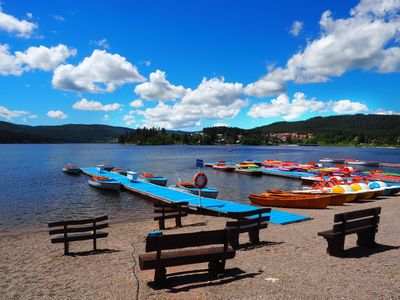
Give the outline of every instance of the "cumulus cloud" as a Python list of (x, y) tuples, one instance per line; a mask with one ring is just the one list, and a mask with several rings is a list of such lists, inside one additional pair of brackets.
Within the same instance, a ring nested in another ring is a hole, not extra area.
[(56, 110), (56, 111), (51, 110), (47, 112), (47, 116), (51, 118), (58, 119), (64, 119), (68, 118), (68, 115), (67, 115), (61, 111), (60, 110)]
[(101, 48), (108, 49), (112, 48), (111, 47), (106, 38), (102, 38), (104, 39), (96, 40), (92, 40), (88, 43), (94, 45), (95, 45)]
[(24, 51), (16, 51), (13, 55), (9, 50), (9, 46), (6, 44), (0, 45), (0, 75), (11, 75), (18, 76), (25, 72), (35, 69), (46, 71), (49, 71), (54, 69), (68, 58), (75, 55), (77, 51), (62, 44), (50, 48), (43, 46), (35, 47), (31, 47)]
[(33, 115), (28, 111), (18, 110), (11, 110), (3, 106), (0, 106), (0, 118), (4, 118), (8, 120), (10, 120), (14, 118), (23, 116), (27, 116), (31, 115), (31, 116), (35, 116), (37, 115)]
[(382, 115), (400, 115), (400, 112), (389, 110), (378, 109), (375, 113), (375, 114)]
[(143, 111), (139, 111), (135, 112), (144, 116), (144, 125), (149, 127), (180, 128), (184, 128), (200, 126), (202, 119), (221, 120), (219, 119), (234, 118), (240, 112), (242, 108), (248, 104), (248, 101), (242, 98), (243, 85), (239, 83), (226, 83), (223, 78), (203, 79), (195, 90), (188, 89), (186, 94), (181, 101), (172, 105), (168, 105), (161, 101), (153, 108), (148, 108)]
[(320, 18), (321, 36), (309, 43), (304, 50), (293, 55), (288, 61), (285, 67), (279, 67), (272, 70), (266, 75), (257, 81), (248, 85), (244, 91), (249, 95), (259, 97), (269, 96), (283, 92), (286, 82), (291, 81), (298, 83), (324, 82), (333, 77), (341, 76), (347, 71), (355, 69), (370, 70), (384, 73), (399, 71), (400, 65), (400, 56), (398, 44), (400, 32), (400, 20), (398, 13), (400, 6), (400, 1), (386, 0), (363, 0), (352, 10), (350, 18), (340, 19), (334, 19), (330, 11), (325, 11)]
[(131, 115), (124, 115), (123, 117), (123, 121), (124, 121), (126, 125), (130, 126), (134, 124), (136, 121), (135, 122), (135, 117)]
[[(24, 20), (20, 20), (13, 16), (5, 13), (3, 11), (0, 2), (0, 30), (3, 30), (10, 33), (16, 33), (18, 37), (29, 38), (32, 34), (34, 30), (38, 27), (37, 24)], [(30, 18), (28, 14), (27, 13), (28, 18)], [(32, 16), (31, 13), (30, 16)]]
[(303, 27), (303, 23), (299, 21), (294, 21), (292, 25), (290, 30), (290, 34), (294, 36), (298, 36), (300, 33)]
[(111, 117), (107, 114), (106, 114), (103, 116), (103, 120), (107, 122), (110, 118)]
[(69, 64), (58, 66), (54, 71), (52, 82), (54, 88), (64, 90), (80, 92), (86, 91), (92, 93), (113, 92), (117, 87), (127, 83), (137, 82), (141, 82), (145, 80), (143, 76), (139, 74), (138, 69), (124, 58), (118, 54), (111, 54), (103, 50), (94, 50), (91, 56), (86, 58), (76, 66)]
[(321, 101), (317, 101), (315, 98), (307, 99), (305, 94), (300, 92), (294, 93), (294, 97), (291, 102), (287, 94), (280, 94), (277, 98), (273, 99), (269, 102), (263, 102), (258, 104), (254, 104), (250, 109), (247, 115), (253, 118), (263, 118), (281, 116), (286, 120), (291, 120), (295, 119), (308, 112), (323, 111), (325, 110), (325, 103)]
[(171, 100), (175, 100), (178, 98), (182, 98), (186, 93), (186, 89), (182, 86), (177, 86), (173, 85), (168, 81), (166, 80), (166, 76), (165, 72), (158, 70), (155, 72), (151, 73), (149, 77), (149, 81), (141, 84), (135, 87), (134, 92), (142, 98), (148, 100), (162, 100), (166, 101)]
[(85, 98), (83, 98), (72, 105), (73, 108), (78, 110), (99, 111), (115, 111), (120, 109), (121, 108), (121, 104), (115, 103), (104, 105), (101, 102), (93, 100), (88, 100)]
[(330, 101), (328, 104), (332, 109), (334, 112), (339, 113), (357, 113), (365, 111), (368, 111), (368, 107), (365, 105), (359, 102), (353, 102), (349, 100), (341, 100), (337, 101)]
[(133, 100), (129, 105), (130, 107), (139, 108), (144, 106), (144, 104), (142, 100), (140, 99), (135, 99), (137, 100)]

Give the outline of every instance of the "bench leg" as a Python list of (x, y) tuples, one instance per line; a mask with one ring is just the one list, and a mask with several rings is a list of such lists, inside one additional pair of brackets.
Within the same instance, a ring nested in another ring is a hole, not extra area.
[(210, 261), (208, 265), (209, 272), (212, 276), (213, 275), (217, 277), (220, 277), (220, 275), (223, 275), (225, 270), (225, 261)]
[(229, 242), (234, 249), (237, 249), (239, 246), (239, 232), (237, 231), (235, 231), (231, 233)]
[(344, 253), (344, 243), (345, 239), (344, 237), (341, 237), (337, 238), (326, 238), (326, 240), (328, 244), (327, 252), (329, 255), (336, 256), (342, 256)]
[(69, 243), (70, 242), (66, 241), (64, 243), (64, 255), (69, 255)]
[(249, 239), (252, 244), (258, 244), (260, 242), (259, 237), (259, 229), (254, 229), (256, 230), (251, 230), (247, 233), (249, 234)]
[(160, 219), (159, 222), (159, 228), (160, 230), (164, 230), (165, 228), (165, 220), (164, 219)]
[(175, 218), (176, 226), (177, 227), (182, 227), (181, 218), (180, 216)]
[(156, 269), (155, 268), (154, 283), (156, 285), (158, 285), (162, 283), (166, 280), (166, 269), (165, 267), (161, 267)]
[(357, 233), (358, 238), (357, 243), (358, 246), (373, 246), (376, 244), (375, 241), (375, 231), (367, 231), (363, 232)]
[(93, 247), (94, 251), (97, 251), (97, 245), (96, 238), (94, 238), (93, 241)]

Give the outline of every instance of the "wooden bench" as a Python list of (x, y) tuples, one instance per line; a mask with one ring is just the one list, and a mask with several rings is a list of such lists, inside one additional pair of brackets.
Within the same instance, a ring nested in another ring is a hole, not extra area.
[(187, 216), (188, 204), (188, 202), (178, 202), (174, 203), (158, 203), (154, 204), (154, 213), (158, 214), (154, 219), (155, 221), (159, 221), (159, 226), (160, 230), (166, 229), (165, 228), (165, 220), (167, 219), (171, 219), (175, 218), (175, 222), (177, 227), (182, 227), (182, 225), (181, 218)]
[[(220, 230), (198, 232), (164, 235), (160, 232), (155, 235), (148, 235), (146, 239), (146, 252), (151, 252), (139, 256), (139, 265), (141, 270), (155, 269), (154, 282), (156, 286), (166, 280), (166, 267), (194, 264), (208, 262), (209, 273), (215, 275), (223, 274), (225, 269), (225, 263), (227, 259), (231, 259), (235, 257), (235, 250), (229, 246), (230, 231), (226, 229)], [(189, 249), (182, 249), (192, 247), (199, 247), (202, 246), (210, 246), (201, 248)], [(173, 251), (163, 251), (165, 250), (175, 250)]]
[(48, 223), (48, 227), (52, 228), (57, 227), (62, 227), (50, 230), (49, 231), (49, 235), (59, 234), (59, 235), (51, 239), (51, 243), (64, 243), (64, 255), (69, 255), (69, 242), (88, 240), (93, 240), (93, 248), (96, 252), (97, 248), (96, 240), (100, 238), (104, 238), (108, 236), (108, 232), (97, 231), (108, 227), (108, 223), (107, 222), (99, 224), (97, 223), (108, 220), (108, 216), (100, 216), (102, 217), (88, 219), (78, 220), (73, 220), (63, 221)]
[(238, 221), (228, 221), (225, 226), (232, 231), (232, 236), (231, 244), (236, 250), (239, 246), (239, 234), (241, 233), (248, 232), (250, 242), (255, 244), (260, 242), (259, 237), (259, 231), (262, 229), (267, 228), (270, 218), (269, 213), (270, 215), (271, 209), (269, 208), (262, 208), (247, 212), (242, 212), (228, 213), (227, 217), (235, 219)]
[(336, 256), (342, 256), (344, 253), (344, 248), (345, 236), (354, 233), (358, 235), (357, 246), (371, 246), (375, 245), (375, 235), (378, 230), (378, 225), (380, 218), (381, 207), (374, 208), (361, 210), (338, 214), (334, 216), (334, 224), (332, 230), (323, 231), (318, 233), (318, 235), (324, 237), (328, 244), (327, 252), (331, 255)]

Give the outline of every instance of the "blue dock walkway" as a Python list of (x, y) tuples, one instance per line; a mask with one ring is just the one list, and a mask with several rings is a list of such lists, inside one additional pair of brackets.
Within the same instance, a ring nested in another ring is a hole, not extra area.
[[(106, 176), (119, 182), (127, 189), (137, 194), (161, 201), (168, 202), (178, 202), (187, 201), (192, 208), (199, 208), (199, 196), (170, 189), (169, 188), (156, 185), (144, 181), (130, 182), (126, 176), (111, 172), (104, 172), (100, 173), (96, 168), (81, 168), (82, 172), (90, 176)], [(207, 198), (201, 197), (201, 209), (210, 211), (217, 214), (224, 215), (230, 212), (241, 212), (254, 210), (258, 207), (250, 205), (224, 200)], [(270, 218), (270, 222), (282, 225), (312, 219), (309, 217), (280, 211), (273, 209), (275, 210), (271, 210)]]

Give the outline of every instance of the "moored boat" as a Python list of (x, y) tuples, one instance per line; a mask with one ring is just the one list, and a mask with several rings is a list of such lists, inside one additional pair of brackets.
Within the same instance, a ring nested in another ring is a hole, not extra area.
[(261, 176), (262, 174), (261, 170), (258, 165), (250, 163), (241, 162), (241, 163), (236, 164), (236, 167), (234, 171), (240, 174), (256, 176)]
[(231, 164), (221, 163), (217, 163), (217, 164), (212, 165), (213, 169), (221, 171), (229, 172), (233, 172), (235, 170), (235, 166)]
[(345, 162), (348, 164), (355, 165), (372, 166), (379, 166), (380, 164), (380, 162), (378, 161), (359, 160), (346, 160)]
[(113, 168), (113, 166), (109, 164), (103, 163), (98, 165), (97, 166), (98, 170), (101, 171), (111, 171)]
[(345, 161), (345, 159), (329, 158), (323, 158), (318, 160), (321, 162), (328, 163), (330, 163), (335, 164), (333, 163), (339, 164), (343, 164)]
[[(269, 193), (285, 196), (298, 195), (306, 196), (309, 195), (319, 195), (330, 196), (329, 201), (329, 205), (338, 206), (338, 205), (342, 205), (355, 199), (355, 195), (338, 194), (330, 193), (332, 192), (327, 192), (312, 190), (304, 190), (288, 192), (277, 190), (268, 190), (268, 194)], [(265, 195), (265, 193), (262, 194)]]
[(150, 183), (155, 184), (161, 186), (166, 186), (167, 184), (168, 178), (167, 178), (160, 176), (155, 176), (154, 174), (148, 173), (143, 173), (139, 175), (140, 179), (141, 179)]
[(126, 176), (128, 171), (127, 169), (123, 168), (114, 168), (110, 171), (112, 172), (120, 174), (124, 176)]
[(63, 171), (64, 172), (69, 174), (73, 174), (75, 175), (80, 173), (81, 171), (81, 169), (77, 166), (75, 166), (71, 164), (68, 164), (64, 165), (62, 169)]
[(195, 187), (193, 183), (189, 182), (182, 182), (175, 185), (170, 185), (169, 188), (180, 191), (197, 195), (199, 195), (199, 191), (201, 196), (201, 197), (210, 198), (217, 198), (219, 190), (216, 188), (210, 187), (206, 187), (199, 189)]
[(119, 191), (121, 186), (120, 182), (117, 181), (104, 176), (94, 176), (88, 181), (89, 185), (90, 185), (96, 188), (101, 189), (117, 191)]
[(320, 195), (307, 195), (307, 197), (303, 197), (303, 195), (284, 196), (274, 195), (260, 195), (252, 194), (248, 196), (248, 197), (252, 203), (263, 206), (280, 207), (293, 208), (316, 209), (321, 209), (326, 208), (329, 204), (329, 198), (332, 196)]

